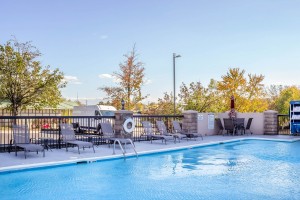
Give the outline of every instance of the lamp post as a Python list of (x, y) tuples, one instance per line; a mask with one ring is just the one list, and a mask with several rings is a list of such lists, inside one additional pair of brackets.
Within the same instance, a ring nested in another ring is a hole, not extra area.
[(125, 103), (124, 99), (121, 100), (122, 110), (124, 110), (124, 107)]
[(174, 95), (173, 93), (174, 98), (173, 102), (174, 100), (174, 116), (176, 112), (176, 97), (175, 82), (175, 59), (181, 57), (180, 55), (176, 55), (176, 53), (173, 53), (173, 89)]

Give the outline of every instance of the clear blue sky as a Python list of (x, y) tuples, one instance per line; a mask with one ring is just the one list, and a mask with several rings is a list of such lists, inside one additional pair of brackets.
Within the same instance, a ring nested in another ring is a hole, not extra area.
[[(123, 55), (131, 50), (135, 42), (140, 61), (145, 63), (147, 83), (143, 88), (143, 94), (151, 94), (147, 102), (162, 97), (164, 92), (173, 92), (172, 59), (172, 52), (179, 53), (182, 57), (176, 60), (176, 75), (177, 93), (182, 82), (189, 83), (193, 81), (199, 81), (206, 85), (211, 78), (218, 80), (226, 73), (229, 67), (239, 67), (247, 71), (245, 72), (265, 75), (265, 84), (299, 85), (300, 75), (300, 1), (296, 0), (160, 0), (55, 0), (48, 1), (31, 0), (0, 0), (0, 44), (4, 43), (15, 35), (19, 41), (31, 41), (43, 54), (42, 59), (43, 65), (49, 65), (53, 68), (59, 68), (71, 80), (66, 88), (61, 91), (65, 98), (76, 98), (78, 92), (79, 98), (103, 98), (104, 94), (97, 90), (97, 87), (115, 85), (110, 78), (100, 78), (102, 74), (111, 74), (119, 69), (119, 63), (124, 60)], [(95, 103), (89, 99), (88, 104)]]

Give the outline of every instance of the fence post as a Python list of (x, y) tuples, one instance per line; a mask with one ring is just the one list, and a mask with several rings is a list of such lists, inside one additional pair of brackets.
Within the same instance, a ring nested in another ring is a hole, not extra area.
[(277, 112), (277, 132), (279, 135), (279, 116)]
[(61, 122), (61, 118), (59, 118), (59, 125), (58, 130), (59, 128), (59, 134), (58, 141), (59, 149), (61, 149), (61, 130), (60, 126)]
[(88, 133), (90, 133), (91, 123), (91, 118), (86, 119), (88, 120), (88, 125), (87, 129)]

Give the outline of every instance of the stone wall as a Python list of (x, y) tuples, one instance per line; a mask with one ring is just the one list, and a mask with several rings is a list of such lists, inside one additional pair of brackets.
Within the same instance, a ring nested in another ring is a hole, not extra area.
[(198, 113), (197, 111), (187, 110), (189, 111), (184, 111), (183, 114), (184, 117), (182, 121), (182, 129), (187, 132), (188, 132), (188, 131), (192, 133), (193, 132), (197, 132), (197, 121)]
[(278, 121), (277, 117), (278, 113), (277, 111), (269, 110), (264, 112), (264, 134), (270, 135), (274, 135), (278, 134)]

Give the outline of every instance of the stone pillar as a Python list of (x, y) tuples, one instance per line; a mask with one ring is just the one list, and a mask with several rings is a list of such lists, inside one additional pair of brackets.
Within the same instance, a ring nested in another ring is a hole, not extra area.
[(277, 135), (278, 133), (278, 124), (277, 117), (278, 113), (277, 111), (269, 110), (264, 112), (264, 134), (269, 135)]
[(187, 132), (188, 131), (192, 133), (197, 133), (197, 123), (198, 113), (197, 111), (189, 110), (188, 111), (184, 111), (183, 114), (184, 117), (182, 121), (182, 127), (183, 131)]
[(115, 123), (114, 127), (115, 133), (115, 137), (120, 138), (124, 138), (131, 137), (129, 134), (129, 136), (124, 134), (123, 127), (124, 122), (126, 119), (131, 117), (132, 119), (133, 113), (132, 111), (124, 110), (120, 110), (115, 112)]

